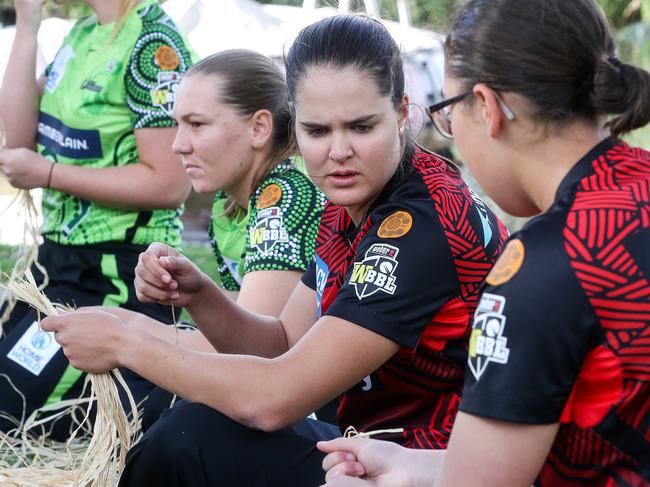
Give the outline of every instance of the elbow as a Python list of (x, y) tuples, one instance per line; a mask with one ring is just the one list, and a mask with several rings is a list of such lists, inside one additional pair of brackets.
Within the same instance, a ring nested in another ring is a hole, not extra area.
[(295, 423), (302, 418), (292, 413), (286, 404), (281, 406), (280, 404), (273, 405), (270, 401), (262, 400), (258, 398), (249, 402), (249, 406), (242, 409), (232, 416), (234, 420), (249, 428), (265, 432), (274, 432)]
[(166, 191), (160, 193), (161, 198), (160, 199), (158, 208), (163, 209), (176, 209), (182, 205), (190, 194), (191, 186), (188, 181), (188, 184), (179, 184), (177, 183)]
[(189, 195), (190, 189), (186, 188), (171, 187), (166, 190), (161, 191), (153, 196), (141, 209), (150, 210), (164, 209), (167, 210), (174, 210), (180, 207), (185, 201)]

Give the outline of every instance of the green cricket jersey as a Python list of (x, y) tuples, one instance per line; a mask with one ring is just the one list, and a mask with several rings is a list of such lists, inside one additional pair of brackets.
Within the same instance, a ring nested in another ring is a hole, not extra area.
[(315, 241), (325, 200), (324, 196), (305, 175), (288, 161), (275, 167), (249, 200), (248, 213), (232, 219), (222, 215), (226, 196), (223, 192), (217, 193), (213, 204), (210, 237), (217, 262), (221, 287), (228, 290), (239, 291), (242, 277), (247, 273), (262, 270), (295, 270), (304, 271), (313, 260)]
[[(193, 56), (177, 28), (155, 0), (146, 0), (136, 7), (117, 34), (113, 36), (114, 24), (100, 25), (95, 15), (79, 20), (75, 25), (46, 71), (47, 80), (41, 101), (38, 129), (38, 152), (57, 163), (97, 168), (121, 166), (138, 162), (138, 153), (134, 131), (141, 128), (174, 126), (171, 116), (175, 93), (182, 75), (191, 65)], [(60, 244), (83, 245), (111, 242), (143, 244), (158, 240), (178, 247), (182, 227), (180, 219), (181, 210), (129, 211), (110, 208), (50, 189), (43, 189), (43, 236)]]

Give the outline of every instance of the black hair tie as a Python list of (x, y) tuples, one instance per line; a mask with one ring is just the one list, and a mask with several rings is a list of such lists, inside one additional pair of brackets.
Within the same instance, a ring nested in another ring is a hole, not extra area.
[(622, 64), (621, 62), (616, 56), (612, 55), (608, 57), (608, 62), (612, 65), (617, 68), (621, 68)]

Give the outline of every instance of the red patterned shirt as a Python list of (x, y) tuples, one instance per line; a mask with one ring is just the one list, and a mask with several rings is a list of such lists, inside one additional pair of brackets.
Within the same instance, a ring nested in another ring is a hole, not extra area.
[(533, 220), (510, 240), (488, 281), (477, 310), (470, 342), (469, 369), (461, 410), (473, 414), (517, 423), (538, 424), (561, 422), (560, 430), (535, 485), (558, 487), (583, 485), (632, 487), (650, 485), (650, 262), (650, 153), (613, 139), (605, 139), (577, 163), (560, 185), (553, 208)]
[[(463, 380), (470, 320), (476, 305), (479, 287), (499, 253), (507, 233), (503, 226), (461, 179), (456, 170), (436, 156), (417, 149), (411, 152), (411, 160), (393, 178), (374, 202), (357, 229), (345, 210), (329, 203), (322, 218), (316, 245), (316, 261), (303, 277), (303, 282), (316, 291), (319, 314), (339, 317), (391, 339), (402, 346), (394, 356), (361, 383), (346, 392), (341, 399), (338, 416), (341, 429), (351, 425), (360, 431), (404, 427), (404, 434), (385, 437), (413, 448), (445, 448), (460, 400)], [(363, 353), (363, 344), (359, 344), (359, 353)]]

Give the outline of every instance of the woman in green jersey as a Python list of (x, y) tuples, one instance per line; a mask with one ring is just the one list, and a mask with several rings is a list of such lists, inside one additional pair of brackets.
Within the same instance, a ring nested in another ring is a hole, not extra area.
[[(86, 0), (94, 14), (77, 22), (43, 75), (34, 81), (36, 50), (43, 0), (16, 0), (17, 19), (15, 40), (0, 92), (0, 116), (6, 132), (6, 147), (0, 150), (0, 169), (15, 188), (43, 188), (43, 241), (39, 249), (39, 263), (46, 269), (50, 281), (44, 291), (52, 301), (77, 306), (102, 305), (130, 309), (170, 322), (170, 307), (139, 302), (135, 295), (133, 270), (139, 254), (153, 241), (162, 241), (172, 246), (180, 245), (180, 208), (191, 187), (178, 158), (170, 149), (176, 130), (171, 115), (175, 91), (182, 75), (192, 63), (191, 54), (181, 35), (156, 0)], [(0, 373), (8, 376), (21, 392), (25, 400), (4, 380), (0, 381), (0, 412), (16, 418), (41, 406), (79, 395), (83, 381), (82, 372), (72, 368), (58, 345), (38, 330), (34, 312), (19, 304), (4, 325), (6, 335), (0, 343)], [(144, 398), (151, 384), (125, 371), (137, 400)], [(68, 434), (64, 420), (54, 429), (55, 436)], [(14, 428), (12, 420), (2, 420), (0, 429)]]
[[(314, 257), (316, 236), (325, 198), (308, 177), (294, 167), (289, 157), (295, 150), (291, 130), (291, 114), (286, 83), (283, 75), (271, 59), (249, 50), (229, 50), (211, 56), (194, 65), (186, 74), (179, 89), (173, 114), (179, 128), (172, 149), (180, 156), (196, 192), (217, 192), (212, 209), (210, 236), (218, 267), (218, 285), (243, 308), (259, 314), (279, 316), (295, 287)], [(105, 310), (120, 316), (134, 326), (142, 327), (154, 335), (176, 341), (176, 332), (143, 315), (125, 310)], [(142, 259), (174, 257), (176, 273), (193, 274), (195, 266), (174, 248), (162, 243), (153, 243)], [(180, 344), (189, 348), (214, 352), (214, 347), (200, 331), (184, 330), (177, 336)], [(139, 296), (147, 302), (165, 292), (168, 284), (152, 276), (149, 291)], [(152, 407), (144, 422), (147, 427), (156, 419), (158, 411)], [(167, 393), (158, 388), (155, 393), (157, 403), (164, 404)], [(149, 266), (140, 264), (141, 272), (148, 273)], [(319, 416), (330, 414), (328, 409), (319, 411)]]

